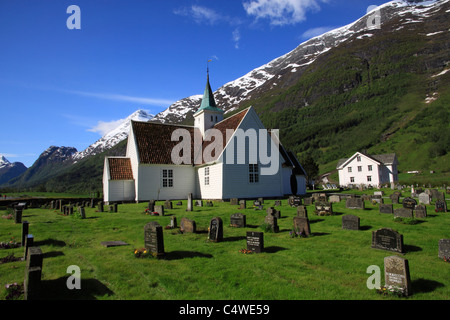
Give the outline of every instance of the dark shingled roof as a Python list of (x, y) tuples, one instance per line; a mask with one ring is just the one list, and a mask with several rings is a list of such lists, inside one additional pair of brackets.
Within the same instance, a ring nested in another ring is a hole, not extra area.
[[(385, 165), (391, 164), (394, 162), (396, 155), (395, 153), (386, 154), (374, 155), (370, 155), (362, 153), (360, 153), (379, 162)], [(337, 168), (338, 168), (346, 162), (349, 158), (342, 158), (344, 159), (339, 159), (337, 164), (336, 167)]]
[(133, 177), (131, 163), (130, 158), (108, 158), (109, 169), (110, 173), (111, 180), (133, 180)]

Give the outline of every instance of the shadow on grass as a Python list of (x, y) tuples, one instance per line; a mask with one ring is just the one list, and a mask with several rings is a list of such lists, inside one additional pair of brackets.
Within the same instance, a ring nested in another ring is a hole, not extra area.
[(173, 251), (169, 252), (166, 252), (163, 258), (165, 260), (177, 260), (187, 258), (201, 257), (202, 258), (210, 258), (214, 257), (210, 254), (205, 254), (200, 252), (188, 251)]
[(246, 236), (238, 236), (234, 237), (227, 237), (223, 238), (223, 242), (227, 242), (240, 241), (246, 239)]
[(264, 248), (264, 252), (269, 253), (275, 253), (279, 251), (286, 250), (287, 250), (286, 248), (277, 246), (269, 246), (271, 247), (266, 247)]
[(64, 255), (64, 253), (60, 251), (50, 251), (52, 252), (47, 252), (43, 253), (43, 258), (49, 258), (53, 257), (62, 256)]
[(404, 245), (404, 249), (405, 253), (411, 252), (415, 252), (422, 251), (422, 248), (418, 247), (419, 246), (409, 245)]
[(50, 238), (47, 239), (34, 242), (34, 245), (37, 246), (41, 246), (48, 245), (62, 247), (66, 246), (66, 243), (63, 241)]
[(326, 219), (316, 219), (312, 220), (309, 220), (309, 223), (312, 224), (324, 221)]
[(110, 296), (115, 294), (108, 287), (96, 279), (81, 279), (80, 289), (73, 289), (71, 290), (67, 288), (67, 283), (68, 275), (60, 278), (52, 280), (42, 280), (39, 293), (39, 300), (95, 300), (97, 296), (102, 296), (106, 295)]
[(330, 233), (318, 232), (314, 232), (310, 234), (315, 237), (317, 236), (321, 236), (330, 235)]
[(444, 286), (445, 285), (441, 283), (433, 280), (429, 280), (420, 278), (420, 279), (413, 280), (411, 284), (412, 285), (413, 293), (428, 293), (433, 291), (436, 289)]
[(366, 226), (360, 226), (360, 228), (358, 229), (363, 230), (369, 230), (373, 227), (369, 225), (364, 225)]

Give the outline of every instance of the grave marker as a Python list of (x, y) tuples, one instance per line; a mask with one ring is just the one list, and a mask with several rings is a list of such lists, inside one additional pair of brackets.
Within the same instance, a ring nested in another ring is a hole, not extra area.
[(307, 210), (306, 206), (301, 205), (297, 207), (297, 216), (300, 217), (304, 217), (308, 218)]
[(23, 247), (25, 246), (26, 238), (28, 234), (29, 230), (29, 222), (27, 221), (23, 221), (22, 224), (22, 229), (21, 242), (21, 246)]
[(309, 219), (306, 217), (297, 217), (299, 216), (293, 218), (294, 231), (299, 232), (305, 237), (309, 237), (311, 234)]
[(413, 211), (412, 209), (404, 208), (398, 208), (394, 210), (394, 218), (400, 217), (401, 218), (413, 218)]
[(164, 255), (163, 229), (159, 223), (155, 221), (153, 221), (146, 224), (144, 228), (144, 238), (145, 248), (153, 255), (159, 256)]
[(437, 200), (435, 203), (435, 211), (438, 212), (447, 212), (447, 208), (446, 201), (441, 200)]
[(240, 200), (239, 203), (240, 205), (240, 209), (246, 209), (246, 200)]
[(246, 215), (245, 215), (241, 213), (236, 213), (230, 216), (230, 225), (233, 227), (241, 228), (246, 227)]
[(160, 216), (164, 216), (164, 206), (162, 205), (155, 205), (154, 208), (154, 212), (157, 212)]
[(393, 205), (391, 204), (380, 204), (379, 208), (379, 212), (381, 213), (392, 214), (394, 212), (393, 209)]
[(426, 194), (428, 193), (422, 192), (424, 193), (420, 193), (418, 197), (419, 199), (419, 204), (431, 205), (430, 204), (431, 202), (430, 195)]
[(417, 218), (426, 218), (427, 216), (427, 209), (425, 205), (417, 205), (415, 209), (414, 210), (414, 217)]
[(351, 209), (359, 209), (364, 210), (365, 208), (364, 202), (362, 198), (358, 198), (354, 197), (355, 198), (347, 198), (346, 203), (346, 208)]
[(358, 216), (352, 215), (345, 215), (343, 216), (342, 217), (342, 229), (349, 230), (359, 230), (360, 228), (360, 219)]
[(279, 232), (279, 228), (277, 222), (277, 218), (274, 216), (270, 214), (268, 214), (265, 218), (265, 223), (269, 225), (272, 231), (272, 232), (276, 233)]
[(172, 203), (171, 201), (167, 200), (164, 202), (164, 208), (170, 210), (173, 208)]
[(409, 197), (407, 197), (402, 200), (403, 208), (409, 209), (413, 210), (417, 204), (417, 201), (414, 199)]
[(238, 205), (238, 198), (231, 198), (230, 201), (230, 205)]
[(263, 232), (259, 232), (247, 231), (246, 236), (247, 245), (247, 249), (255, 253), (260, 253), (264, 251), (264, 236)]
[(188, 195), (187, 206), (187, 210), (185, 211), (193, 211), (193, 204), (192, 193), (189, 193)]
[(410, 277), (408, 260), (401, 257), (396, 256), (384, 257), (385, 281), (385, 285), (387, 289), (394, 288), (402, 291), (403, 295), (407, 296), (411, 295), (411, 281)]
[(180, 224), (180, 231), (184, 233), (195, 233), (196, 231), (196, 222), (187, 218), (182, 218)]
[(439, 242), (439, 249), (438, 256), (441, 260), (442, 259), (450, 260), (450, 239), (440, 239)]
[(390, 195), (390, 198), (392, 202), (392, 204), (399, 204), (399, 197), (400, 197), (398, 193), (392, 193), (394, 194)]
[(379, 249), (396, 252), (404, 254), (403, 243), (403, 235), (402, 235), (396, 231), (389, 228), (382, 228), (372, 232), (372, 248)]
[(209, 229), (209, 234), (208, 238), (210, 241), (217, 242), (221, 242), (223, 239), (223, 222), (221, 218), (219, 217), (215, 217), (210, 220)]
[(43, 257), (42, 250), (38, 247), (30, 247), (27, 253), (26, 260), (26, 266), (24, 282), (24, 300), (32, 300), (37, 298), (40, 296), (39, 292), (42, 273), (42, 269)]

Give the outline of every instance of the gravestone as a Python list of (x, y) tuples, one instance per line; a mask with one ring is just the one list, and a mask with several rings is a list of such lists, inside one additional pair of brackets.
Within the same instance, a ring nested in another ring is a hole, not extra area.
[(162, 205), (155, 205), (154, 208), (154, 212), (158, 213), (160, 216), (164, 216), (164, 211), (165, 207)]
[(380, 197), (384, 195), (384, 192), (382, 191), (374, 191), (374, 195), (379, 196), (380, 196)]
[(382, 228), (372, 232), (372, 248), (379, 249), (396, 252), (403, 254), (404, 250), (403, 245), (403, 235), (402, 235), (396, 231), (389, 228)]
[(327, 215), (332, 215), (333, 213), (332, 204), (327, 202), (316, 202), (315, 207), (315, 213), (320, 216)]
[(355, 198), (347, 198), (346, 203), (346, 208), (349, 209), (359, 209), (364, 210), (365, 208), (364, 202), (362, 198), (358, 198), (354, 197)]
[(233, 227), (241, 228), (246, 227), (246, 215), (245, 215), (241, 213), (235, 213), (230, 216), (230, 225)]
[(431, 196), (433, 200), (445, 200), (445, 193), (440, 192), (436, 189), (432, 189), (431, 192)]
[(215, 217), (210, 220), (209, 229), (209, 234), (208, 238), (210, 241), (217, 242), (221, 242), (223, 239), (223, 222), (221, 218), (219, 217)]
[(281, 206), (281, 200), (275, 200), (275, 202), (274, 206)]
[(435, 212), (447, 212), (447, 208), (446, 201), (441, 200), (437, 200), (435, 203)]
[(159, 223), (155, 221), (146, 224), (144, 228), (144, 238), (145, 248), (153, 255), (159, 256), (164, 255), (164, 247), (163, 234), (163, 230)]
[(240, 209), (246, 209), (246, 200), (240, 200), (239, 203), (240, 205)]
[(392, 214), (394, 212), (393, 209), (393, 205), (391, 204), (380, 204), (379, 208), (379, 212), (381, 213)]
[(401, 291), (404, 296), (408, 296), (412, 294), (411, 287), (411, 282), (409, 268), (408, 260), (401, 257), (396, 256), (384, 257), (385, 286), (388, 290), (394, 288)]
[(24, 282), (24, 300), (33, 300), (39, 298), (40, 296), (43, 258), (42, 250), (38, 247), (30, 247), (27, 253), (26, 261), (26, 266)]
[(307, 210), (306, 206), (301, 205), (297, 207), (297, 216), (300, 217), (304, 217), (308, 218)]
[(290, 196), (288, 201), (290, 206), (293, 207), (294, 207), (298, 206), (302, 204), (302, 201), (300, 197), (294, 196)]
[(14, 209), (14, 222), (17, 223), (22, 223), (22, 207), (20, 207), (16, 206)]
[(187, 207), (186, 211), (193, 211), (193, 204), (192, 193), (189, 193), (188, 196), (187, 203)]
[(196, 222), (187, 218), (182, 218), (180, 224), (180, 231), (184, 233), (195, 233), (196, 231)]
[(336, 203), (340, 202), (340, 196), (338, 195), (331, 195), (329, 198), (329, 202), (332, 203)]
[(427, 209), (425, 205), (417, 205), (414, 210), (414, 217), (417, 218), (426, 218), (427, 216)]
[(399, 204), (399, 197), (400, 197), (398, 193), (393, 193), (393, 194), (389, 196), (391, 200), (392, 204)]
[(313, 198), (311, 197), (307, 197), (309, 198), (304, 198), (304, 204), (307, 205), (312, 205), (313, 203)]
[(307, 237), (309, 237), (311, 234), (309, 219), (306, 217), (298, 217), (298, 216), (293, 218), (293, 224), (295, 232), (300, 232), (302, 236)]
[(211, 201), (206, 201), (206, 207), (213, 207), (213, 202)]
[(342, 229), (349, 230), (359, 230), (360, 228), (360, 219), (358, 216), (352, 215), (345, 215), (343, 216), (342, 217)]
[(253, 205), (258, 207), (261, 206), (262, 203), (258, 200), (257, 200), (253, 202)]
[(21, 245), (23, 248), (25, 245), (26, 238), (28, 234), (29, 230), (29, 222), (27, 221), (23, 221), (22, 224)]
[(427, 193), (423, 192), (424, 193), (420, 193), (418, 197), (419, 199), (419, 204), (421, 204), (430, 205), (431, 201), (430, 197)]
[(412, 209), (404, 208), (398, 208), (394, 210), (394, 218), (400, 217), (401, 218), (413, 218), (413, 211)]
[(371, 202), (376, 203), (383, 204), (384, 202), (381, 196), (379, 195), (374, 195), (370, 197), (370, 201), (373, 201)]
[(103, 202), (99, 202), (98, 205), (98, 212), (103, 212), (104, 208), (103, 210)]
[(195, 204), (197, 205), (195, 206), (203, 207), (203, 201), (201, 200), (196, 200)]
[(258, 198), (258, 201), (261, 203), (259, 204), (264, 204), (264, 199), (262, 198)]
[(170, 227), (173, 228), (177, 228), (177, 218), (174, 216), (171, 217)]
[(238, 198), (231, 198), (230, 201), (230, 205), (238, 205)]
[(441, 259), (450, 260), (450, 239), (440, 239), (439, 242), (439, 248), (438, 257)]
[(167, 200), (164, 202), (164, 208), (169, 210), (173, 208), (172, 203), (171, 201)]
[(150, 200), (148, 203), (148, 211), (153, 212), (155, 212), (155, 202), (154, 200)]
[(280, 211), (277, 210), (273, 207), (268, 207), (266, 211), (268, 215), (272, 215), (278, 219), (282, 218), (281, 217), (281, 215)]
[(79, 207), (78, 211), (79, 211), (81, 219), (85, 219), (86, 218), (85, 211), (85, 207)]
[(272, 231), (272, 232), (276, 233), (279, 232), (279, 228), (277, 222), (277, 218), (274, 216), (270, 214), (265, 217), (265, 223), (269, 225)]
[(405, 208), (413, 210), (417, 204), (417, 201), (414, 199), (409, 197), (407, 197), (402, 200), (403, 208)]
[(246, 235), (247, 249), (254, 253), (260, 253), (264, 251), (264, 234), (263, 232), (259, 232), (247, 231)]

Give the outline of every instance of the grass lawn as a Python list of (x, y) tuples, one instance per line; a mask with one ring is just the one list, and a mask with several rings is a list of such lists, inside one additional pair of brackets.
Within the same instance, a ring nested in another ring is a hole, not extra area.
[[(395, 223), (391, 214), (379, 214), (378, 205), (366, 202), (366, 210), (345, 209), (345, 200), (333, 205), (334, 216), (314, 216), (314, 206), (307, 206), (312, 236), (308, 238), (290, 238), (296, 209), (288, 206), (285, 198), (279, 208), (282, 218), (278, 220), (280, 233), (264, 233), (265, 252), (258, 254), (243, 254), (238, 250), (246, 248), (246, 231), (262, 231), (259, 226), (263, 224), (267, 206), (274, 206), (274, 200), (266, 200), (263, 211), (252, 209), (252, 201), (247, 201), (247, 209), (241, 210), (227, 202), (214, 202), (214, 207), (194, 207), (195, 212), (186, 212), (186, 199), (180, 207), (173, 201), (173, 210), (165, 210), (166, 216), (154, 216), (143, 213), (148, 203), (120, 204), (118, 213), (100, 212), (86, 207), (86, 219), (80, 219), (77, 215), (63, 216), (51, 209), (28, 209), (23, 211), (23, 219), (29, 222), (29, 233), (34, 235), (35, 245), (40, 246), (44, 254), (42, 276), (43, 298), (52, 299), (153, 300), (330, 300), (339, 299), (362, 300), (391, 299), (446, 300), (450, 299), (450, 263), (438, 259), (438, 240), (450, 237), (450, 213), (434, 213), (434, 205), (428, 206), (428, 217), (414, 225)], [(413, 294), (408, 299), (381, 295), (367, 288), (366, 281), (371, 274), (365, 272), (371, 264), (381, 268), (381, 284), (384, 284), (384, 258), (397, 253), (371, 248), (372, 231), (382, 227), (391, 228), (403, 234), (406, 251), (403, 257), (409, 260)], [(158, 221), (162, 227), (169, 226), (172, 215), (177, 217), (178, 227), (183, 216), (197, 221), (197, 234), (183, 234), (178, 229), (164, 229), (163, 234), (166, 255), (164, 259), (134, 257), (134, 249), (144, 248), (144, 225), (150, 221)], [(0, 299), (5, 299), (7, 293), (4, 285), (24, 281), (25, 261), (17, 261), (0, 264)], [(13, 220), (2, 218), (0, 222), (0, 242), (21, 241), (21, 224), (15, 224)], [(217, 216), (221, 217), (224, 225), (224, 241), (217, 243), (209, 242), (207, 231), (210, 219)], [(81, 290), (70, 290), (66, 288), (67, 268), (72, 265), (79, 266), (81, 273)], [(341, 220), (343, 214), (355, 214), (361, 218), (361, 231), (342, 230)], [(230, 214), (243, 212), (247, 218), (247, 228), (230, 228)], [(18, 257), (23, 256), (23, 247), (0, 250), (0, 259), (12, 254)], [(102, 241), (123, 240), (130, 245), (105, 248)], [(8, 211), (0, 211), (0, 215), (5, 216)], [(384, 203), (391, 203), (387, 197)]]

